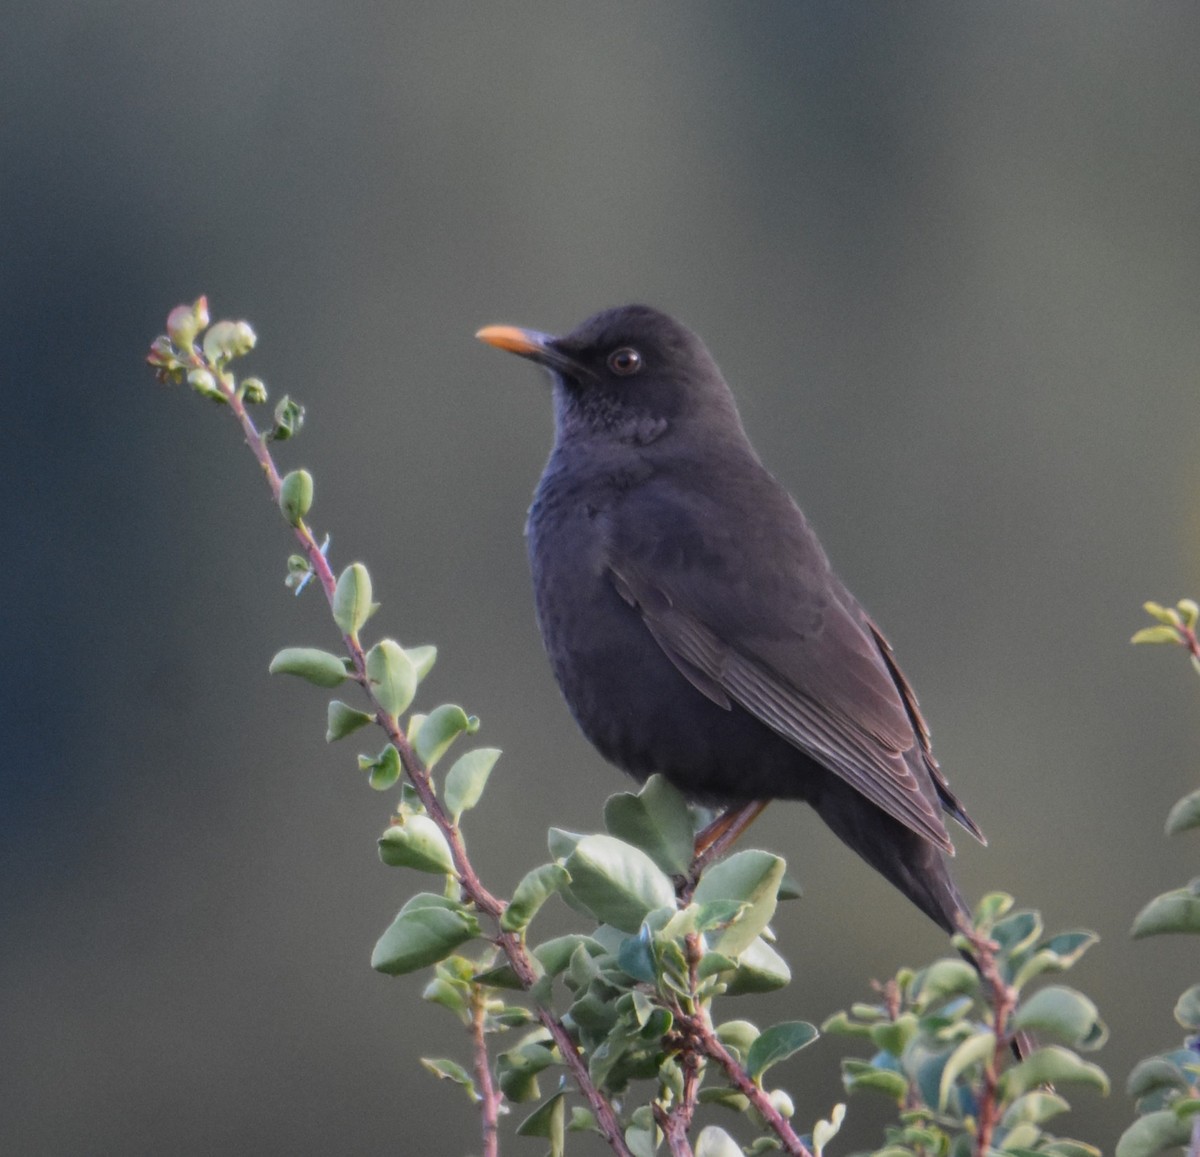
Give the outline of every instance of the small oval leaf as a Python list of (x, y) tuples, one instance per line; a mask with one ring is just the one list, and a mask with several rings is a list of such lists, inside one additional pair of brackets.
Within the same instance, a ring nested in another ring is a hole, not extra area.
[(1175, 1018), (1180, 1025), (1190, 1032), (1200, 1031), (1200, 985), (1194, 985), (1185, 991), (1180, 997), (1174, 1009)]
[(694, 1152), (696, 1157), (742, 1157), (743, 1151), (740, 1145), (722, 1128), (712, 1125), (703, 1127), (697, 1138)]
[(340, 685), (347, 677), (347, 671), (343, 660), (337, 656), (318, 648), (293, 647), (280, 650), (271, 661), (269, 668), (271, 674), (283, 673), (298, 676), (318, 686), (330, 688)]
[(346, 568), (337, 581), (332, 606), (334, 620), (345, 635), (354, 637), (376, 609), (376, 604), (372, 604), (372, 586), (369, 574), (365, 566), (356, 562)]
[(457, 705), (447, 704), (435, 708), (421, 723), (413, 739), (414, 749), (427, 769), (431, 769), (457, 736), (464, 732), (477, 729), (478, 724)]
[(366, 671), (372, 693), (385, 712), (393, 718), (404, 712), (410, 705), (416, 693), (418, 678), (416, 670), (404, 649), (392, 639), (385, 639), (371, 647), (366, 656)]
[(432, 668), (437, 656), (437, 647), (432, 645), (424, 645), (415, 647), (406, 648), (406, 652), (417, 673), (418, 679), (423, 680)]
[(454, 870), (450, 848), (444, 836), (431, 817), (419, 814), (406, 817), (404, 823), (391, 825), (378, 841), (379, 855), (383, 863), (392, 867), (406, 867), (433, 874), (452, 874)]
[(945, 1111), (956, 1080), (965, 1071), (973, 1065), (982, 1063), (994, 1056), (996, 1047), (995, 1033), (988, 1031), (982, 1031), (967, 1038), (955, 1048), (946, 1062), (941, 1075), (939, 1091), (939, 1110)]
[(1151, 1157), (1174, 1148), (1188, 1145), (1191, 1139), (1192, 1125), (1190, 1120), (1182, 1119), (1169, 1108), (1149, 1113), (1136, 1120), (1122, 1135), (1116, 1145), (1114, 1157)]
[(371, 964), (374, 969), (389, 975), (402, 975), (436, 963), (446, 958), (458, 947), (479, 935), (480, 928), (474, 916), (460, 907), (414, 906), (415, 897), (397, 916), (378, 941), (372, 954)]
[(1035, 993), (1017, 1009), (1012, 1022), (1014, 1028), (1039, 1033), (1047, 1033), (1074, 1047), (1086, 1040), (1099, 1022), (1098, 1010), (1092, 1001), (1082, 994), (1068, 987), (1053, 985), (1041, 989)]
[(700, 905), (717, 900), (735, 900), (747, 904), (744, 910), (723, 930), (711, 938), (710, 947), (716, 952), (735, 957), (757, 939), (770, 921), (776, 908), (778, 888), (783, 878), (786, 865), (780, 857), (758, 850), (746, 850), (735, 854), (709, 868), (700, 880), (693, 897)]
[(816, 1040), (819, 1034), (815, 1026), (802, 1020), (776, 1024), (762, 1032), (750, 1046), (745, 1067), (750, 1077), (756, 1081), (772, 1066), (784, 1060)]
[(1106, 1095), (1110, 1089), (1107, 1075), (1097, 1066), (1084, 1061), (1068, 1049), (1055, 1045), (1038, 1048), (1033, 1054), (1006, 1072), (1002, 1078), (1005, 1095), (1015, 1097), (1041, 1085), (1057, 1086), (1068, 1082), (1089, 1085)]
[(1200, 826), (1200, 790), (1189, 794), (1178, 801), (1170, 810), (1166, 823), (1166, 834), (1171, 835)]
[(566, 861), (565, 867), (571, 878), (570, 893), (599, 920), (628, 933), (636, 932), (647, 913), (657, 908), (675, 905), (675, 892), (671, 881), (646, 853), (611, 836), (598, 834), (586, 836), (578, 842)]
[(331, 742), (343, 738), (358, 729), (374, 721), (372, 716), (350, 707), (340, 700), (333, 700), (328, 704), (326, 741)]
[(279, 501), (280, 509), (289, 525), (297, 527), (310, 510), (313, 499), (313, 478), (307, 470), (293, 470), (285, 476), (281, 483)]
[(558, 863), (549, 863), (536, 868), (527, 873), (517, 886), (510, 902), (501, 915), (500, 924), (505, 931), (521, 931), (527, 926), (547, 899), (571, 880), (567, 871)]
[(1200, 897), (1192, 887), (1186, 887), (1162, 894), (1149, 902), (1136, 917), (1130, 933), (1135, 938), (1168, 933), (1200, 933)]
[(472, 808), (479, 802), (493, 767), (501, 754), (500, 750), (495, 748), (479, 748), (464, 754), (452, 766), (446, 777), (443, 794), (445, 806), (457, 824), (463, 812)]
[(694, 841), (694, 823), (692, 814), (683, 795), (662, 776), (657, 774), (650, 777), (640, 792), (616, 794), (607, 800), (604, 809), (605, 826), (612, 835), (642, 849), (668, 874), (681, 875), (688, 871), (693, 857)]

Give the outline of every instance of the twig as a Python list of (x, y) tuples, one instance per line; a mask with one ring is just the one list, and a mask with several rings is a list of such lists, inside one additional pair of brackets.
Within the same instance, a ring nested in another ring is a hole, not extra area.
[(751, 1103), (782, 1143), (786, 1152), (796, 1157), (812, 1157), (812, 1153), (794, 1131), (788, 1121), (775, 1107), (766, 1093), (746, 1072), (715, 1034), (702, 1010), (696, 1017), (686, 1018), (683, 1026), (703, 1053), (721, 1065), (731, 1082)]
[(486, 1011), (484, 996), (481, 985), (473, 984), (471, 1000), (471, 1029), (474, 1047), (474, 1067), (480, 1099), (483, 1139), (483, 1157), (499, 1157), (499, 1137), (498, 1122), (502, 1094), (496, 1088), (492, 1075), (485, 1031)]
[(1009, 1019), (1016, 1005), (1016, 993), (1000, 974), (996, 964), (996, 944), (975, 930), (965, 930), (964, 934), (972, 944), (976, 963), (980, 975), (991, 991), (995, 1044), (992, 1055), (983, 1066), (983, 1083), (979, 1101), (975, 1155), (985, 1157), (991, 1150), (991, 1141), (1000, 1116), (996, 1094), (1002, 1062), (1013, 1044), (1007, 1029)]
[[(394, 718), (389, 715), (373, 693), (367, 677), (365, 651), (355, 635), (341, 635), (353, 665), (355, 678), (362, 686), (375, 711), (376, 719), (397, 751), (406, 774), (428, 814), (448, 841), (456, 876), (464, 894), (478, 910), (498, 921), (506, 905), (485, 888), (470, 862), (459, 829), (444, 810), (433, 789), (428, 772)], [(617, 1157), (632, 1157), (614, 1108), (591, 1080), (587, 1067), (565, 1027), (551, 1010), (535, 1001), (538, 1018), (551, 1035), (568, 1070), (595, 1117), (599, 1130)], [(193, 346), (179, 351), (195, 369), (212, 369), (218, 387), (242, 427), (246, 443), (261, 466), (275, 501), (279, 501), (282, 480), (265, 441), (238, 395), (232, 374), (225, 369), (217, 373)], [(301, 520), (293, 530), (332, 607), (337, 579), (307, 525)], [(510, 963), (526, 991), (531, 988), (537, 978), (534, 965), (518, 934), (500, 932), (495, 941)], [(488, 1126), (485, 1114), (485, 1145)]]

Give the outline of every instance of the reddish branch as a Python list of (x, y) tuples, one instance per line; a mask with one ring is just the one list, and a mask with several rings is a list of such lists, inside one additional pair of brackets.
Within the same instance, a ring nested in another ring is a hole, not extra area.
[(497, 1090), (492, 1076), (485, 1032), (486, 1010), (483, 993), (479, 985), (473, 985), (471, 1004), (472, 1019), (471, 1028), (474, 1047), (474, 1066), (479, 1095), (483, 1137), (483, 1157), (498, 1157), (499, 1151), (498, 1119), (502, 1094)]
[(978, 1157), (983, 1157), (991, 1151), (991, 1141), (1000, 1116), (997, 1089), (1002, 1063), (1012, 1047), (1012, 1038), (1008, 1031), (1008, 1022), (1016, 1006), (1016, 991), (1002, 978), (996, 963), (996, 944), (984, 936), (972, 930), (964, 933), (971, 942), (976, 963), (981, 977), (990, 990), (993, 1013), (994, 1048), (983, 1069), (983, 1081), (978, 1110), (978, 1127), (975, 1152)]
[(684, 1027), (700, 1051), (722, 1067), (733, 1086), (749, 1100), (759, 1114), (780, 1139), (786, 1152), (794, 1157), (812, 1157), (812, 1153), (793, 1130), (789, 1122), (772, 1103), (768, 1095), (748, 1074), (715, 1034), (707, 1017), (701, 1009), (695, 1017), (685, 1019)]
[[(341, 636), (353, 664), (355, 680), (361, 685), (375, 709), (376, 719), (399, 754), (401, 763), (429, 816), (438, 825), (450, 848), (456, 875), (464, 895), (480, 911), (498, 921), (505, 904), (490, 893), (481, 882), (467, 856), (461, 833), (442, 807), (433, 790), (428, 772), (398, 725), (377, 700), (367, 679), (365, 653), (356, 635)], [(617, 1157), (632, 1157), (614, 1108), (591, 1080), (586, 1065), (565, 1027), (552, 1011), (537, 1003), (537, 1015), (552, 1037), (565, 1064), (595, 1117), (598, 1128)], [(241, 425), (247, 444), (262, 468), (275, 501), (279, 501), (282, 480), (265, 442), (237, 393), (232, 374), (224, 370), (215, 375), (221, 391)], [(332, 607), (337, 578), (308, 527), (301, 521), (293, 530)], [(532, 987), (537, 977), (534, 964), (518, 934), (499, 932), (495, 941), (527, 990)], [(195, 348), (180, 350), (194, 368), (210, 368)], [(485, 1146), (489, 1135), (488, 1100), (483, 1101)]]

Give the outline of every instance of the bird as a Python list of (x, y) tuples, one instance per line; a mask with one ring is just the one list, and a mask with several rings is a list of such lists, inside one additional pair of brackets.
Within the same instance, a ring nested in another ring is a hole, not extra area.
[(526, 531), (538, 624), (555, 679), (580, 730), (605, 759), (641, 781), (659, 772), (693, 802), (730, 810), (778, 799), (805, 801), (840, 839), (946, 932), (959, 931), (971, 912), (947, 868), (954, 851), (945, 816), (986, 844), (938, 765), (918, 701), (881, 629), (837, 576), (800, 507), (763, 464), (745, 432), (732, 392), (700, 337), (655, 307), (635, 304), (600, 311), (561, 337), (508, 325), (488, 325), (476, 334), (481, 341), (531, 360), (551, 373), (555, 420), (554, 443), (529, 509)]

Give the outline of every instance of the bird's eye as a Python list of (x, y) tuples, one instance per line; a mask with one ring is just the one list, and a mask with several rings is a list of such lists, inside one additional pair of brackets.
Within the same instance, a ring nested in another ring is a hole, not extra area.
[(642, 368), (642, 358), (638, 351), (629, 347), (623, 347), (610, 354), (607, 360), (608, 366), (613, 373), (622, 376), (628, 376), (636, 373)]

